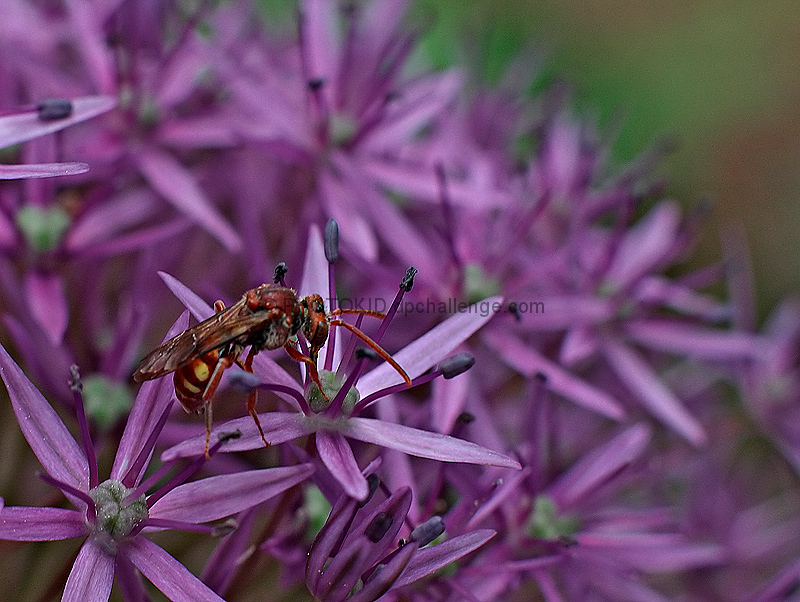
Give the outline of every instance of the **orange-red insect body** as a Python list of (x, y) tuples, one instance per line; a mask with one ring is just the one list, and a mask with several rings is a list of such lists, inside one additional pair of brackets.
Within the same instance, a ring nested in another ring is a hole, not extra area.
[[(330, 325), (343, 326), (358, 336), (394, 367), (410, 385), (410, 379), (403, 369), (380, 347), (355, 327), (341, 320), (331, 320), (331, 316), (343, 313), (361, 313), (381, 317), (380, 313), (358, 310), (336, 311), (326, 315), (322, 298), (318, 294), (299, 298), (293, 289), (271, 284), (264, 284), (247, 292), (239, 301), (227, 308), (219, 301), (215, 304), (216, 314), (167, 341), (146, 356), (134, 374), (134, 379), (139, 382), (156, 378), (172, 372), (177, 397), (187, 412), (205, 411), (206, 417), (206, 451), (207, 455), (211, 424), (211, 398), (218, 386), (225, 370), (235, 363), (251, 373), (253, 356), (260, 351), (284, 347), (292, 359), (308, 364), (310, 378), (322, 389), (316, 368), (317, 354), (327, 340)], [(305, 356), (292, 345), (290, 339), (301, 331), (309, 346), (309, 357)], [(253, 418), (266, 445), (268, 444), (255, 411), (256, 397), (254, 391), (248, 398), (248, 411)], [(238, 359), (246, 347), (251, 347), (243, 365)]]

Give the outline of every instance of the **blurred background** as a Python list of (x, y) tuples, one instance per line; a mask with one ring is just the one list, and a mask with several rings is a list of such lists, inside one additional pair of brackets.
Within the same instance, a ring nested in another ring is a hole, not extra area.
[(736, 223), (745, 229), (754, 262), (760, 313), (763, 317), (781, 296), (800, 293), (800, 4), (795, 0), (674, 0), (658, 2), (644, 0), (416, 0), (413, 14), (426, 32), (422, 45), (429, 60), (440, 67), (458, 62), (479, 69), (488, 82), (496, 81), (509, 59), (530, 48), (543, 50), (544, 77), (558, 78), (571, 84), (579, 114), (598, 117), (602, 131), (616, 135), (615, 157), (621, 164), (667, 136), (678, 144), (662, 167), (669, 180), (668, 193), (688, 206), (703, 198), (712, 201), (712, 213), (702, 235), (698, 266), (720, 257), (720, 229)]

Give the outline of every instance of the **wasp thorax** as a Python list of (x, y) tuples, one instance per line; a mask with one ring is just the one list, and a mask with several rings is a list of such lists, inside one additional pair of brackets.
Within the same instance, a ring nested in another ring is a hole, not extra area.
[[(306, 389), (305, 396), (310, 408), (315, 412), (320, 412), (326, 409), (339, 392), (345, 382), (345, 377), (340, 376), (331, 371), (321, 370), (319, 373), (319, 379), (323, 389), (325, 396), (321, 394), (319, 387), (312, 381)], [(358, 402), (360, 398), (358, 391), (353, 387), (347, 393), (342, 404), (342, 414), (349, 414)]]
[(95, 524), (96, 534), (106, 540), (120, 540), (130, 535), (137, 526), (147, 519), (149, 515), (144, 495), (126, 502), (126, 499), (132, 491), (119, 481), (114, 479), (103, 482), (88, 493), (95, 502), (96, 519)]

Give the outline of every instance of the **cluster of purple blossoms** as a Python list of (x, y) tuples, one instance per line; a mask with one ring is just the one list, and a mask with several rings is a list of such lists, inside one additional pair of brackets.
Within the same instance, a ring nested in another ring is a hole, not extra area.
[[(726, 237), (726, 262), (694, 270), (681, 265), (692, 253), (704, 211), (684, 212), (654, 173), (664, 148), (658, 145), (628, 165), (613, 166), (607, 144), (592, 123), (575, 116), (561, 86), (532, 98), (524, 92), (537, 75), (528, 56), (512, 64), (500, 85), (466, 91), (467, 72), (425, 70), (405, 0), (298, 0), (294, 30), (276, 27), (259, 3), (158, 0), (8, 0), (0, 24), (0, 371), (10, 402), (0, 404), (0, 551), (9, 599), (91, 601), (309, 599), (330, 602), (547, 600), (776, 602), (795, 598), (800, 587), (800, 308), (787, 300), (759, 327), (745, 245), (734, 234)], [(181, 356), (168, 344), (178, 384), (195, 387), (203, 419), (180, 410), (171, 370), (138, 386), (131, 379), (145, 353), (192, 327), (194, 318), (217, 343), (206, 349), (198, 332)], [(251, 306), (241, 294), (273, 279), (292, 307)], [(307, 305), (320, 294), (329, 331), (318, 340)]]

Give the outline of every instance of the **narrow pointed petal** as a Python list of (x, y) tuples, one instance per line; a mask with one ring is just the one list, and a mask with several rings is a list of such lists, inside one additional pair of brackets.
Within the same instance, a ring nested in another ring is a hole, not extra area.
[[(364, 171), (375, 180), (388, 188), (431, 203), (440, 203), (440, 187), (433, 169), (426, 167), (422, 170), (400, 164), (396, 161), (388, 162), (382, 159), (365, 158), (358, 161)], [(505, 207), (511, 203), (511, 194), (503, 190), (483, 188), (469, 183), (454, 180), (448, 182), (448, 192), (451, 200), (455, 205), (475, 208), (484, 210), (491, 207)]]
[(0, 540), (23, 541), (53, 541), (79, 537), (87, 534), (87, 528), (84, 514), (76, 510), (45, 507), (0, 507)]
[(24, 164), (20, 165), (0, 165), (0, 180), (7, 180), (37, 178), (62, 176), (73, 175), (84, 173), (89, 170), (89, 165), (82, 162), (66, 162), (64, 163)]
[(61, 344), (66, 329), (69, 317), (65, 292), (61, 278), (55, 274), (32, 271), (25, 276), (24, 283), (25, 295), (31, 313), (51, 343), (57, 347)]
[[(304, 415), (296, 413), (272, 412), (258, 415), (267, 440), (272, 446), (307, 435), (315, 431), (318, 427), (312, 420), (308, 420)], [(212, 432), (210, 442), (212, 446), (219, 440), (220, 435), (226, 435), (238, 431), (240, 436), (225, 442), (221, 448), (221, 452), (242, 451), (263, 448), (264, 444), (252, 418), (248, 416), (215, 426)], [(197, 456), (203, 453), (205, 448), (205, 435), (204, 433), (170, 448), (161, 454), (161, 458), (164, 462), (180, 457), (188, 457)]]
[(403, 573), (394, 585), (394, 588), (403, 587), (429, 575), (481, 547), (496, 535), (495, 531), (488, 529), (482, 529), (455, 537), (439, 544), (433, 545), (420, 549), (411, 560)]
[(642, 455), (650, 440), (651, 429), (646, 424), (636, 424), (623, 432), (610, 441), (577, 462), (553, 484), (548, 493), (556, 502), (560, 509), (567, 511), (578, 503), (582, 497), (590, 493)]
[(202, 523), (220, 519), (234, 514), (267, 500), (301, 482), (313, 473), (314, 467), (311, 463), (294, 466), (280, 467), (207, 477), (201, 480), (181, 485), (167, 493), (150, 508), (150, 517), (155, 518), (179, 520), (194, 523)]
[(484, 340), (497, 351), (505, 362), (525, 376), (530, 377), (540, 374), (546, 376), (546, 385), (549, 390), (585, 408), (615, 420), (622, 420), (625, 416), (625, 412), (621, 405), (604, 391), (595, 388), (561, 368), (541, 355), (532, 347), (526, 345), (506, 332), (490, 331), (483, 335)]
[(414, 544), (407, 544), (396, 553), (384, 566), (380, 566), (363, 587), (356, 593), (352, 596), (348, 598), (348, 602), (374, 602), (395, 586), (399, 576), (403, 575), (411, 559), (417, 551), (417, 546)]
[(497, 534), (490, 529), (479, 529), (434, 545), (423, 548), (417, 552), (411, 560), (403, 573), (394, 585), (396, 588), (411, 584), (435, 572), (451, 563), (475, 551)]
[(405, 87), (398, 100), (390, 104), (383, 119), (363, 140), (364, 147), (377, 153), (386, 148), (392, 149), (412, 139), (436, 116), (452, 103), (462, 86), (464, 77), (461, 71), (454, 69), (449, 71), (423, 77)]
[(719, 564), (725, 560), (727, 554), (723, 546), (716, 544), (706, 544), (692, 543), (680, 534), (627, 533), (617, 534), (584, 532), (575, 536), (580, 545), (602, 553), (640, 570), (650, 572), (670, 572), (686, 570), (703, 566)]
[(220, 241), (230, 252), (239, 252), (243, 245), (237, 233), (213, 206), (199, 185), (194, 175), (167, 153), (154, 148), (143, 148), (136, 154), (140, 170), (151, 186), (179, 211), (190, 218)]
[[(495, 314), (490, 308), (502, 305), (502, 297), (494, 296), (469, 306), (468, 309), (449, 318), (426, 333), (392, 356), (412, 379), (418, 376), (450, 355), (452, 351), (492, 318)], [(389, 364), (384, 363), (363, 376), (357, 383), (357, 388), (363, 398), (381, 389), (404, 382), (401, 377)], [(479, 308), (489, 308), (483, 316)]]
[(144, 537), (137, 537), (127, 541), (124, 545), (123, 551), (144, 576), (173, 602), (223, 602), (225, 601), (210, 589), (179, 562), (156, 544)]
[(212, 307), (185, 285), (176, 278), (165, 272), (158, 271), (158, 274), (162, 279), (170, 290), (192, 314), (198, 321), (202, 321), (210, 317), (215, 313)]
[(84, 543), (80, 550), (67, 580), (61, 602), (102, 602), (109, 599), (113, 583), (115, 561), (113, 556), (108, 554), (90, 538)]
[(656, 417), (672, 428), (697, 447), (706, 443), (706, 435), (704, 429), (642, 359), (630, 349), (614, 341), (607, 341), (604, 348), (606, 357), (619, 378), (638, 398), (645, 407)]
[(410, 455), (448, 462), (457, 462), (520, 469), (520, 464), (515, 460), (497, 452), (485, 448), (471, 442), (438, 433), (430, 432), (369, 418), (351, 417), (338, 428), (339, 433), (347, 437), (401, 451)]
[(762, 339), (749, 333), (718, 330), (683, 324), (667, 320), (637, 320), (628, 322), (625, 326), (625, 331), (631, 338), (644, 347), (681, 355), (716, 361), (731, 361), (763, 358), (764, 348)]
[[(162, 415), (173, 402), (174, 396), (174, 388), (171, 378), (160, 378), (143, 383), (138, 393), (124, 430), (110, 474), (111, 479), (122, 479), (136, 459)], [(165, 341), (185, 330), (188, 325), (188, 316), (185, 311), (166, 334)]]
[(320, 458), (331, 473), (341, 485), (347, 495), (359, 500), (366, 499), (369, 491), (366, 479), (361, 472), (349, 444), (341, 434), (325, 431), (317, 431), (316, 436), (316, 444)]
[(127, 192), (107, 201), (83, 215), (70, 226), (63, 243), (67, 249), (74, 251), (89, 247), (95, 243), (108, 240), (128, 228), (141, 225), (145, 221), (154, 213), (158, 204), (155, 194), (143, 187)]
[(0, 376), (5, 382), (18, 423), (31, 448), (47, 472), (54, 478), (80, 489), (87, 490), (89, 481), (89, 465), (84, 453), (55, 411), (8, 354), (4, 348), (0, 345)]
[(324, 251), (324, 243), (319, 227), (314, 223), (309, 229), (306, 251), (301, 283), (298, 289), (298, 293), (301, 297), (313, 294), (320, 294), (325, 300), (329, 289), (329, 280), (328, 263)]
[(44, 135), (56, 132), (69, 126), (86, 120), (109, 110), (116, 105), (116, 99), (109, 96), (91, 96), (71, 100), (72, 106), (72, 114), (64, 119), (49, 121), (41, 121), (36, 110), (27, 111), (0, 117), (0, 148), (11, 146)]

